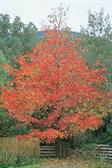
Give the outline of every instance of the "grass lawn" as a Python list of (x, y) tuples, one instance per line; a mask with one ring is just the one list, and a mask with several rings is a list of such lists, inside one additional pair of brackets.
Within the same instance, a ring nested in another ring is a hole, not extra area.
[[(112, 163), (107, 163), (109, 162), (98, 160), (100, 161), (89, 161), (91, 160), (86, 161), (81, 159), (82, 160), (71, 160), (71, 161), (67, 159), (65, 160), (58, 160), (58, 161), (55, 159), (51, 161), (49, 160), (48, 162), (44, 162), (40, 164), (36, 164), (27, 166), (22, 166), (19, 168), (112, 168)], [(15, 167), (11, 167), (9, 168), (13, 168)]]
[[(49, 159), (51, 158), (47, 159), (43, 159), (37, 164), (30, 165), (26, 166), (22, 166), (19, 168), (112, 168), (112, 162), (102, 160), (98, 159), (100, 160), (97, 160), (93, 158), (91, 158), (91, 159), (86, 156), (84, 156), (81, 154), (80, 156), (76, 156), (74, 153), (72, 156), (65, 159)], [(15, 167), (9, 167), (12, 168), (17, 168)]]

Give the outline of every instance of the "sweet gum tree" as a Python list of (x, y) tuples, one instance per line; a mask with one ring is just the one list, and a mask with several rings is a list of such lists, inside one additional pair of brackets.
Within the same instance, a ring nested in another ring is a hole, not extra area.
[(59, 30), (59, 27), (55, 25), (53, 29), (45, 29), (46, 38), (39, 41), (37, 45), (32, 49), (32, 53), (26, 54), (22, 53), (19, 57), (14, 60), (17, 62), (19, 68), (16, 69), (8, 65), (4, 65), (7, 71), (13, 76), (13, 80), (8, 82), (9, 86), (7, 89), (4, 85), (2, 88), (1, 101), (2, 99), (1, 107), (7, 109), (10, 116), (18, 120), (18, 126), (25, 125), (30, 125), (31, 129), (30, 133), (26, 135), (18, 135), (18, 139), (28, 139), (32, 137), (38, 138), (42, 141), (51, 142), (55, 141), (56, 138), (66, 138), (70, 136), (73, 136), (89, 129), (93, 130), (99, 127), (99, 125), (103, 124), (101, 117), (106, 115), (109, 110), (110, 98), (110, 93), (106, 93), (103, 87), (103, 83), (108, 81), (103, 74), (105, 72), (104, 68), (99, 68), (99, 62), (96, 62), (93, 69), (87, 66), (81, 55), (80, 46), (80, 41), (78, 38), (75, 43), (69, 40), (69, 35)]

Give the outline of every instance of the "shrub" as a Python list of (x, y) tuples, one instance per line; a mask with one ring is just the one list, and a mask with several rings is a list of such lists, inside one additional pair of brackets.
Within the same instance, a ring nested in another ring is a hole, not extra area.
[(107, 128), (105, 132), (103, 132), (97, 137), (96, 142), (97, 143), (109, 144), (112, 145), (112, 121), (111, 121)]
[(8, 165), (6, 164), (1, 164), (0, 162), (0, 168), (8, 168)]

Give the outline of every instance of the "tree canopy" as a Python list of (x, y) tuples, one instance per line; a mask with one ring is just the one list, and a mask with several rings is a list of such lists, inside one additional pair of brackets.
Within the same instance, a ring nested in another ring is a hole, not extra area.
[(99, 64), (98, 62), (94, 65), (94, 69), (90, 69), (89, 66), (85, 65), (85, 62), (82, 57), (79, 49), (80, 43), (79, 39), (76, 40), (75, 44), (69, 40), (68, 34), (61, 32), (57, 30), (46, 30), (46, 37), (44, 40), (40, 40), (36, 46), (32, 49), (32, 53), (26, 54), (20, 56), (15, 60), (19, 65), (20, 69), (13, 68), (8, 65), (4, 65), (15, 78), (11, 81), (9, 81), (10, 88), (2, 87), (2, 93), (1, 97), (2, 101), (2, 107), (8, 109), (9, 112), (8, 115), (14, 118), (18, 119), (19, 122), (25, 125), (31, 125), (32, 130), (28, 135), (20, 136), (18, 137), (22, 139), (26, 138), (35, 137), (39, 138), (43, 141), (49, 142), (53, 141), (58, 137), (64, 138), (66, 137), (75, 135), (88, 129), (94, 129), (98, 127), (102, 122), (100, 118), (105, 115), (109, 111), (110, 93), (104, 92), (102, 83), (107, 81), (106, 77), (101, 74), (105, 72), (104, 68), (98, 68)]

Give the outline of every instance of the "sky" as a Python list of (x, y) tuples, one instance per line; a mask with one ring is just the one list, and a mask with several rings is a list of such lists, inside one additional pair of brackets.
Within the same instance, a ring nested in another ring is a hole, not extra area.
[(105, 15), (109, 14), (111, 23), (112, 23), (112, 0), (0, 0), (0, 13), (4, 14), (8, 14), (10, 16), (11, 22), (14, 20), (15, 16), (19, 16), (20, 17), (22, 22), (26, 24), (30, 23), (28, 22), (33, 22), (39, 30), (41, 30), (41, 26), (42, 20), (46, 20), (48, 15), (51, 13), (51, 9), (54, 8), (58, 7), (62, 2), (66, 10), (67, 6), (69, 6), (69, 10), (67, 16), (68, 14), (68, 19), (67, 26), (71, 28), (72, 31), (76, 31), (78, 32), (80, 31), (80, 27), (82, 24), (85, 28), (87, 26), (88, 16), (88, 10), (89, 10), (93, 13), (97, 12), (98, 13), (103, 6), (105, 13)]

